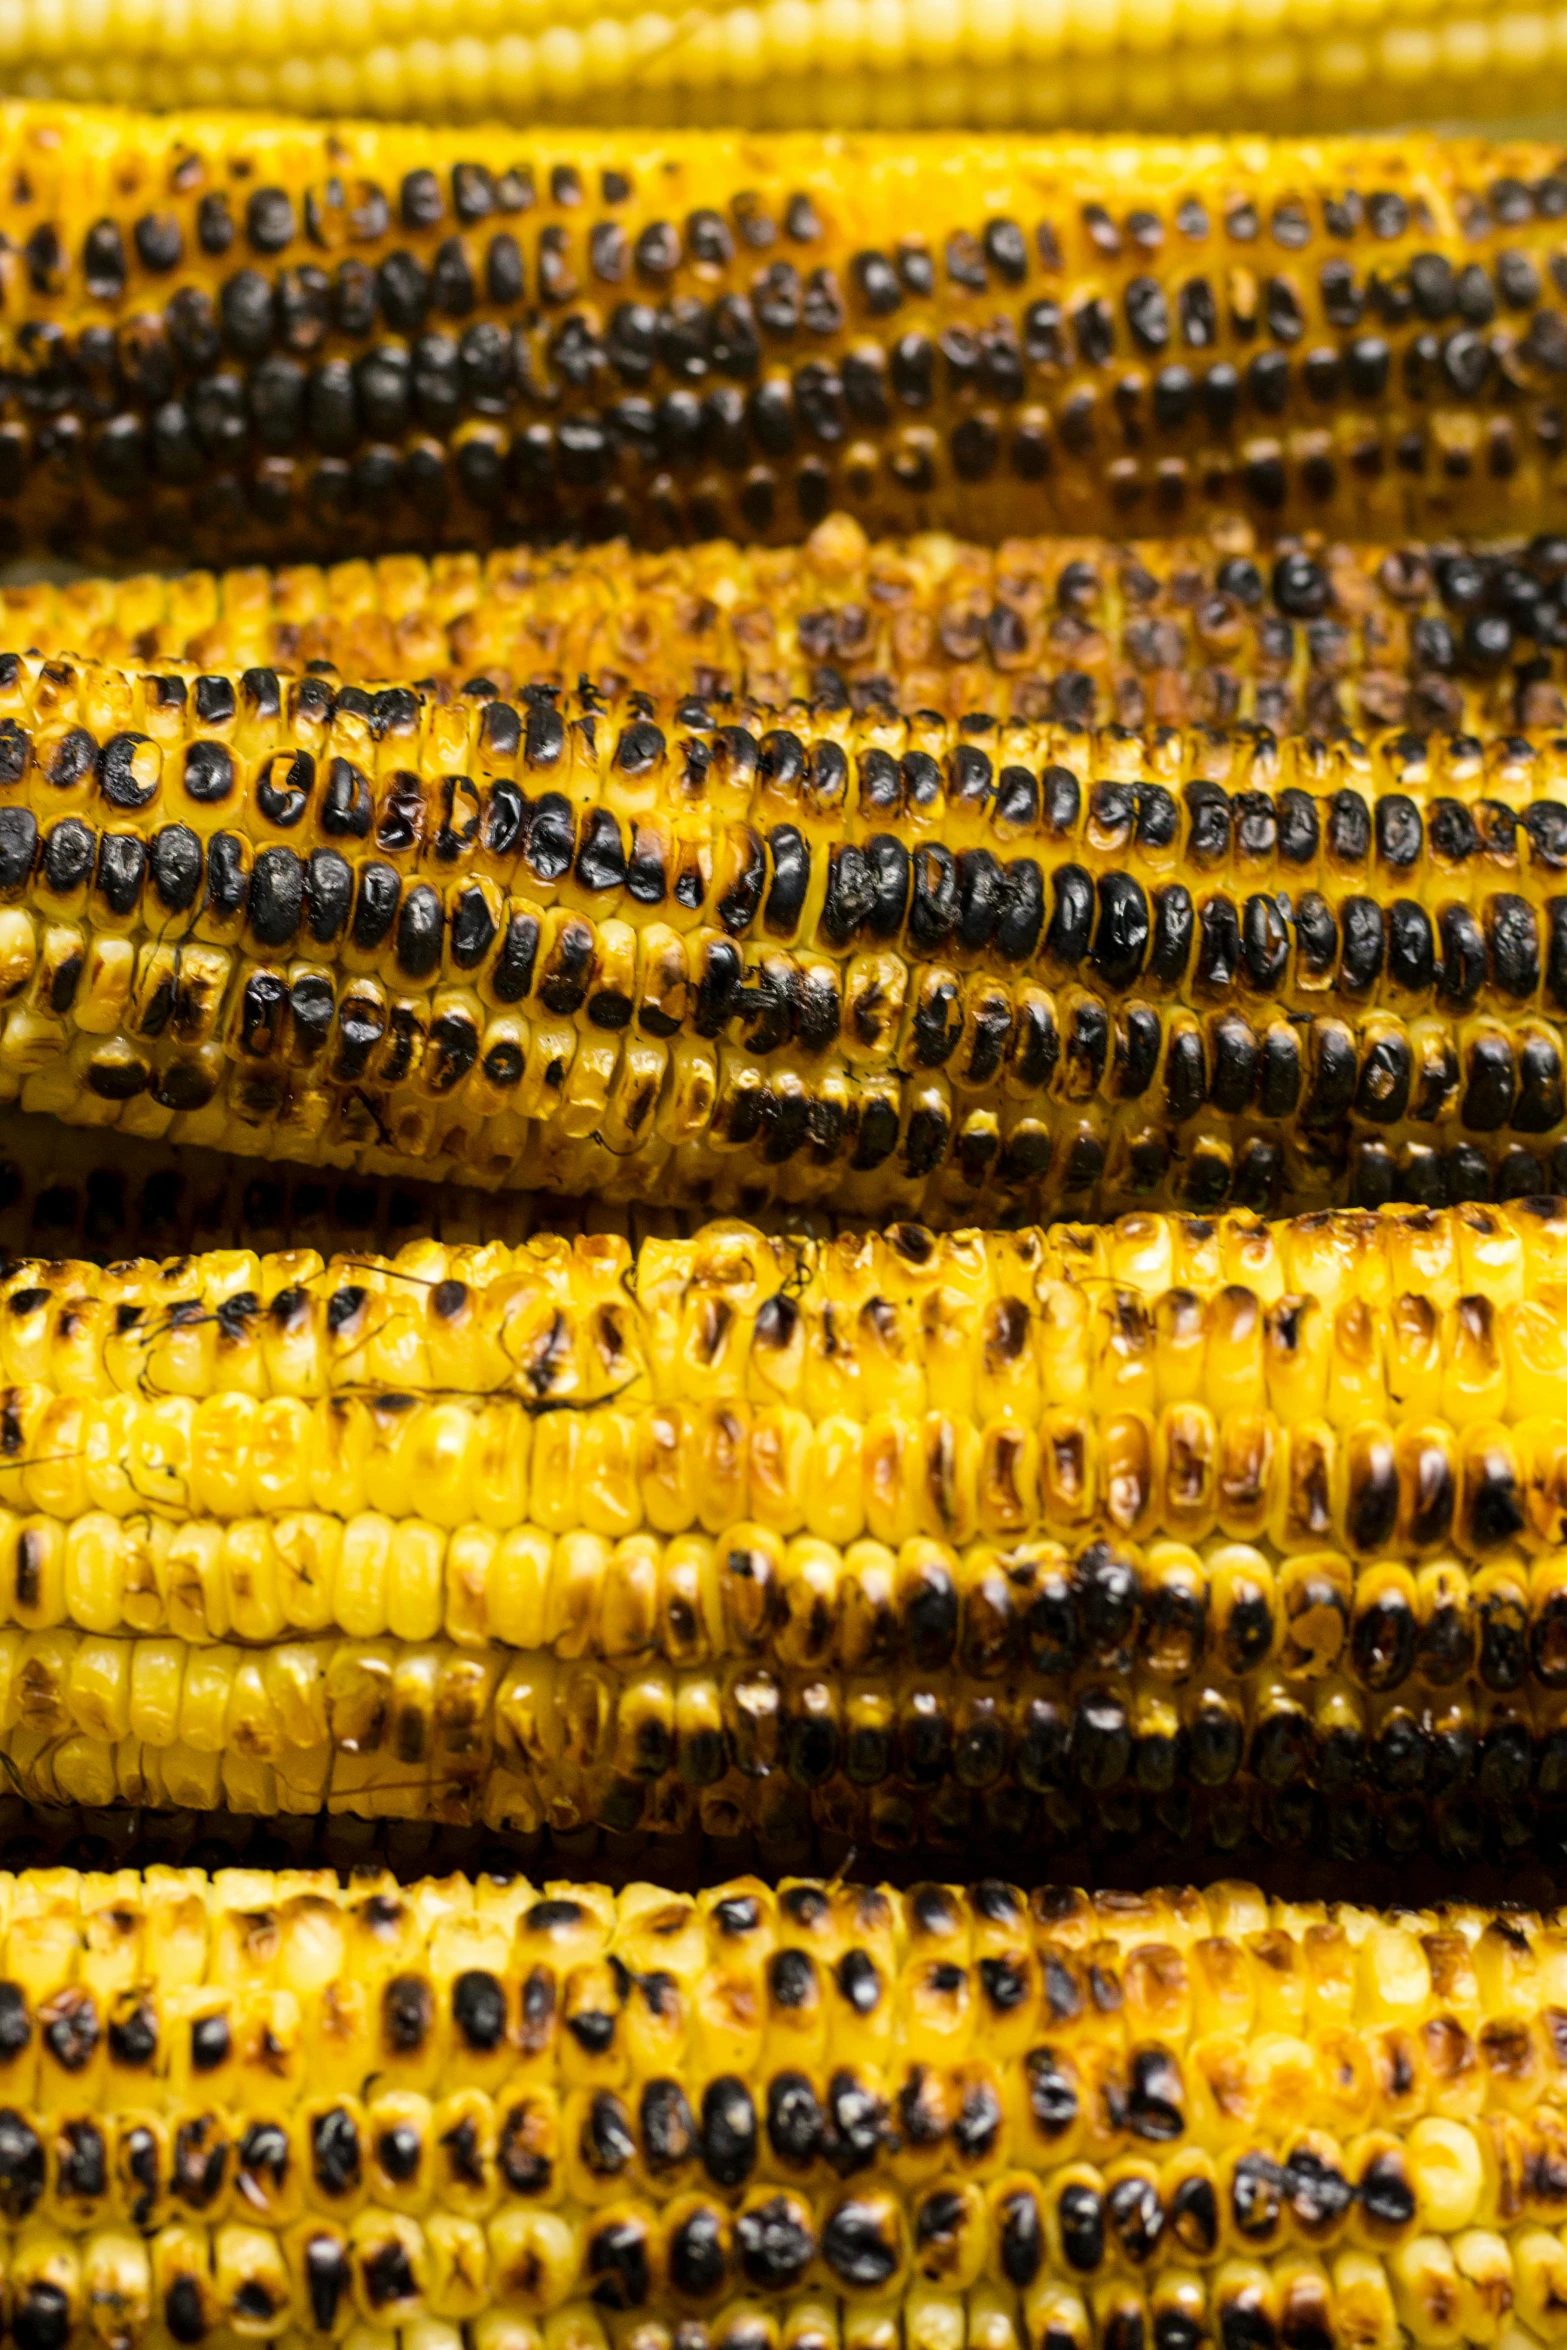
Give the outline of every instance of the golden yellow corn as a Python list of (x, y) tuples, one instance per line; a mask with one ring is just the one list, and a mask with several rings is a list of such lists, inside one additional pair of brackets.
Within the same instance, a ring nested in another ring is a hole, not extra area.
[(1173, 1820), (1219, 1791), (1298, 1812), (1396, 1797), (1406, 1826), (1437, 1813), (1459, 1837), (1475, 1803), (1547, 1832), (1567, 1779), (1567, 1208), (1539, 1202), (1298, 1220), (1127, 1218), (1115, 1227), (815, 1240), (715, 1224), (692, 1238), (405, 1247), (395, 1260), (226, 1251), (149, 1266), (24, 1262), (0, 1286), (0, 1748), (16, 1790), (39, 1802), (424, 1818), (532, 1833), (598, 1827), (782, 1838), (812, 1828), (897, 1845), (970, 1816), (1051, 1827), (1144, 1803)]
[(1421, 733), (1567, 724), (1562, 600), (1567, 540), (1549, 536), (1486, 554), (1421, 547), (1312, 543), (1281, 558), (1261, 550), (1238, 517), (1207, 540), (1008, 539), (995, 549), (938, 535), (871, 541), (849, 515), (831, 515), (798, 547), (754, 549), (724, 541), (651, 555), (618, 542), (580, 552), (558, 547), (218, 572), (0, 589), (0, 638), (10, 644), (125, 666), (190, 663), (207, 672), (272, 666), (402, 682), (485, 678), (508, 697), (532, 683), (715, 698), (915, 709), (1117, 725), (1259, 722), (1274, 732), (1407, 725)]
[(1451, 0), (1392, 16), (1314, 12), (1297, 0), (1250, 12), (1218, 7), (1210, 0), (1107, 0), (1092, 11), (1011, 8), (993, 0), (960, 13), (897, 1), (873, 10), (832, 0), (800, 0), (787, 12), (747, 9), (730, 0), (664, 13), (613, 0), (509, 15), (493, 0), (464, 13), (411, 17), (388, 4), (323, 17), (299, 6), (256, 13), (209, 5), (199, 18), (176, 11), (49, 9), (42, 0), (20, 0), (3, 25), (7, 78), (30, 94), (145, 104), (279, 106), (320, 115), (418, 116), (446, 121), (755, 125), (759, 127), (1082, 126), (1339, 132), (1346, 124), (1514, 120), (1560, 133), (1554, 78), (1567, 51), (1567, 20), (1553, 7), (1466, 8)]
[(766, 2350), (1053, 2350), (1311, 2342), (1346, 2346), (1558, 2341), (1567, 2271), (1561, 2212), (1564, 1932), (1554, 1913), (1273, 1903), (1244, 1882), (1136, 1896), (920, 1884), (905, 1892), (800, 1879), (730, 1881), (698, 1896), (459, 1875), (400, 1888), (390, 1875), (161, 1869), (3, 1878), (5, 2086), (0, 2148), (7, 2311), (22, 2343), (380, 2342), (397, 2327), (421, 2350), (672, 2350), (676, 2342)]
[(16, 654), (0, 657), (0, 1099), (134, 1135), (354, 1170), (744, 1212), (776, 1202), (950, 1221), (1168, 1201), (1192, 1207), (1522, 1195), (1567, 1184), (1560, 1015), (1567, 1000), (1567, 737), (1275, 736), (1255, 727), (1087, 731), (1073, 722), (806, 709), (531, 688), (511, 703), (483, 679), (458, 696), (276, 672), (141, 671)]
[(1539, 529), (1560, 518), (1567, 336), (1559, 281), (1567, 190), (1558, 146), (1377, 138), (1301, 144), (865, 137), (322, 128), (285, 115), (120, 115), (13, 101), (0, 117), (8, 413), (0, 422), (0, 543), (133, 561), (466, 544), (573, 529), (588, 537), (796, 539), (839, 507), (875, 531), (950, 526), (993, 541), (1023, 528), (1157, 532), (1243, 513), (1269, 530)]

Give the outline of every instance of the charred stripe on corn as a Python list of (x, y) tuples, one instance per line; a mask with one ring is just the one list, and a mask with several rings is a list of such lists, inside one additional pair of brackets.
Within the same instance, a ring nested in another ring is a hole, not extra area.
[(9, 415), (0, 423), (0, 476), (18, 545), (59, 535), (115, 552), (437, 543), (576, 525), (598, 535), (796, 537), (841, 504), (872, 528), (947, 522), (998, 539), (1033, 511), (1042, 527), (1163, 529), (1241, 504), (1269, 525), (1448, 529), (1552, 514), (1559, 494), (1566, 339), (1558, 148), (1378, 139), (1299, 145), (864, 139), (848, 154), (825, 139), (347, 130), (264, 119), (115, 116), (12, 104), (2, 121)]
[(334, 666), (343, 678), (490, 680), (504, 696), (532, 682), (667, 694), (869, 705), (1124, 726), (1257, 721), (1273, 730), (1566, 724), (1563, 599), (1567, 542), (1551, 536), (1492, 553), (1334, 545), (1272, 559), (1251, 551), (1248, 537), (1224, 554), (1209, 539), (1114, 546), (1098, 540), (1008, 540), (995, 550), (936, 536), (871, 542), (848, 515), (822, 522), (802, 548), (756, 552), (725, 542), (651, 557), (616, 543), (581, 555), (557, 548), (302, 567), (5, 588), (0, 594), (5, 641), (129, 666), (188, 661), (205, 671)]
[(1236, 1183), (1251, 1200), (1343, 1184), (1349, 1135), (1404, 1158), (1420, 1195), (1491, 1187), (1489, 1160), (1517, 1147), (1531, 1189), (1567, 1115), (1558, 1016), (1567, 1000), (1567, 817), (1549, 741), (1452, 738), (1441, 755), (1406, 734), (1331, 749), (1316, 738), (1105, 735), (1088, 754), (1072, 729), (868, 715), (783, 724), (752, 708), (720, 722), (705, 704), (472, 694), (455, 703), (274, 673), (146, 675), (11, 656), (0, 667), (1, 1078), (25, 1104), (180, 1139), (400, 1166), (446, 1158), (482, 1179), (549, 1189), (549, 1151), (580, 1140), (700, 1197), (719, 1156), (803, 1199), (847, 1181), (842, 1207), (927, 1201), (934, 1214), (993, 1197), (1181, 1186), (1195, 1205)]

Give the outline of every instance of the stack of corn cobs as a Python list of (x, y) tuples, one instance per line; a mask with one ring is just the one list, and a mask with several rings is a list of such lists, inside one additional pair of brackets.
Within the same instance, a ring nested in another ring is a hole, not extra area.
[[(1567, 2340), (1567, 1632), (1567, 541), (1567, 153), (1414, 139), (1286, 145), (408, 131), (210, 116), (131, 120), (39, 100), (0, 115), (0, 532), (7, 557), (69, 559), (73, 583), (0, 589), (0, 1822), (0, 2308), (12, 2349), (699, 2350), (1527, 2350)], [(1091, 1867), (1143, 1884), (1172, 1857), (1251, 1865), (1294, 1894), (1038, 1890)]]

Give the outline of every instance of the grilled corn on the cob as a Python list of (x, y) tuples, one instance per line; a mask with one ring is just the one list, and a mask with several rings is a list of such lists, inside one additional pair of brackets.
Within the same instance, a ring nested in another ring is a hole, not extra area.
[[(88, 1259), (100, 1263), (243, 1246), (262, 1252), (317, 1247), (328, 1253), (392, 1253), (415, 1237), (431, 1237), (453, 1246), (498, 1241), (515, 1244), (537, 1234), (626, 1233), (633, 1240), (688, 1230), (701, 1212), (631, 1206), (391, 1179), (370, 1180), (282, 1163), (264, 1166), (187, 1146), (139, 1140), (114, 1131), (70, 1126), (11, 1109), (0, 1134), (0, 1259)], [(802, 1226), (829, 1232), (832, 1218), (800, 1218)]]
[(1560, 2339), (1564, 1941), (1556, 1916), (1452, 1906), (1399, 1913), (1270, 1902), (1246, 1884), (1133, 1896), (925, 1884), (908, 1891), (742, 1878), (700, 1896), (457, 1877), (400, 1889), (389, 1877), (159, 1870), (5, 1879), (6, 2095), (0, 2130), (10, 2322), (23, 2343), (342, 2339), (353, 2327), (414, 2327), (414, 2342), (487, 2350), (615, 2344), (1006, 2350), (1191, 2350), (1194, 2344), (1443, 2345)]
[(32, 95), (143, 104), (158, 111), (176, 102), (451, 120), (582, 121), (903, 129), (960, 124), (1304, 132), (1383, 122), (1530, 120), (1559, 131), (1552, 77), (1567, 49), (1567, 19), (1559, 7), (1465, 7), (1453, 0), (1383, 18), (1300, 4), (1235, 9), (1212, 0), (1109, 0), (1091, 12), (1060, 8), (936, 10), (900, 0), (875, 8), (822, 0), (756, 11), (726, 0), (666, 13), (608, 0), (509, 17), (493, 0), (461, 17), (427, 11), (415, 33), (403, 8), (387, 4), (323, 19), (298, 2), (241, 12), (208, 6), (200, 16), (17, 0), (0, 22), (8, 79)]
[(1567, 754), (1556, 737), (1276, 737), (1261, 728), (1089, 732), (1065, 722), (834, 712), (529, 689), (510, 703), (484, 678), (456, 698), (274, 672), (141, 671), (0, 656), (0, 1094), (27, 1107), (201, 1145), (555, 1192), (751, 1208), (772, 1198), (951, 1220), (997, 1204), (1032, 1209), (1145, 1199), (1444, 1198), (1531, 1192), (1567, 1181), (1561, 1015), (1567, 1007)]
[(983, 538), (1031, 527), (1166, 529), (1241, 505), (1269, 528), (1352, 524), (1368, 534), (1551, 520), (1561, 509), (1567, 189), (1559, 147), (1377, 139), (1306, 145), (881, 140), (319, 129), (285, 119), (121, 116), (13, 103), (0, 118), (0, 229), (7, 239), (0, 495), (11, 545), (138, 555), (446, 542), (572, 526), (593, 535), (797, 537), (841, 505), (875, 529), (958, 523)]
[(452, 687), (482, 675), (507, 695), (533, 683), (771, 703), (811, 698), (820, 709), (880, 707), (1129, 726), (1256, 721), (1276, 731), (1407, 726), (1419, 732), (1567, 725), (1567, 539), (1550, 536), (1485, 553), (1418, 545), (1312, 545), (1269, 556), (1239, 524), (1203, 541), (1007, 540), (994, 549), (939, 535), (871, 542), (849, 515), (832, 515), (798, 548), (756, 550), (721, 542), (687, 551), (635, 553), (622, 542), (585, 551), (523, 549), (306, 567), (7, 587), (0, 591), (0, 636), (6, 644), (129, 666), (188, 661), (204, 672), (273, 666)]
[(39, 1800), (427, 1817), (505, 1826), (793, 1834), (802, 1818), (893, 1844), (982, 1808), (1054, 1821), (1242, 1785), (1308, 1808), (1318, 1794), (1496, 1805), (1515, 1822), (1567, 1796), (1567, 1208), (1531, 1205), (1259, 1223), (1137, 1217), (1115, 1228), (818, 1242), (716, 1226), (688, 1240), (405, 1248), (396, 1262), (224, 1253), (157, 1266), (19, 1265), (0, 1292), (0, 1745), (18, 1789)]

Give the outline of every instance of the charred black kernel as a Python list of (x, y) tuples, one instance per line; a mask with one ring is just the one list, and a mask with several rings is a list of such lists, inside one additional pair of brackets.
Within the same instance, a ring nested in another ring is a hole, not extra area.
[(1196, 977), (1198, 984), (1211, 993), (1222, 993), (1234, 983), (1240, 960), (1240, 926), (1233, 901), (1228, 896), (1215, 895), (1205, 899), (1197, 910), (1197, 960)]
[(310, 2235), (304, 2247), (304, 2261), (306, 2292), (312, 2319), (317, 2331), (326, 2335), (333, 2329), (337, 2312), (350, 2288), (351, 2278), (347, 2247), (337, 2236), (317, 2231)]
[(1540, 956), (1536, 917), (1528, 901), (1513, 893), (1498, 893), (1485, 902), (1484, 923), (1488, 943), (1491, 983), (1499, 992), (1518, 1001), (1533, 995), (1540, 983)]
[(451, 1996), (453, 2020), (464, 2044), (476, 2053), (488, 2053), (500, 2046), (506, 2031), (507, 2010), (504, 1990), (495, 1976), (483, 1970), (465, 1970), (454, 1980)]
[(149, 213), (138, 218), (133, 227), (133, 239), (141, 264), (152, 273), (163, 274), (177, 267), (183, 255), (183, 237), (177, 217), (168, 213)]
[(908, 933), (910, 944), (921, 954), (941, 953), (950, 938), (958, 910), (958, 887), (955, 863), (950, 851), (936, 843), (927, 843), (914, 852), (912, 863), (913, 888), (908, 913)]
[(810, 2080), (802, 2073), (786, 2071), (774, 2075), (768, 2087), (767, 2118), (768, 2143), (775, 2157), (793, 2167), (806, 2167), (821, 2153), (825, 2135), (825, 2119), (819, 2099)]
[(147, 745), (148, 738), (139, 734), (118, 733), (105, 743), (97, 758), (99, 787), (105, 800), (116, 809), (137, 810), (149, 804), (158, 788), (156, 779), (145, 785), (138, 781), (134, 766), (136, 752)]
[[(525, 2097), (510, 2107), (502, 2124), (499, 2143), (499, 2168), (508, 2186), (519, 2196), (538, 2196), (549, 2192), (554, 2176), (554, 2164), (549, 2150), (549, 2126), (541, 2124), (539, 2108)], [(590, 2153), (590, 2140), (584, 2135), (584, 2157), (597, 2176), (596, 2157)]]
[(1466, 906), (1450, 903), (1442, 907), (1438, 919), (1441, 942), (1440, 989), (1443, 1000), (1456, 1007), (1467, 1007), (1476, 1000), (1487, 976), (1487, 953), (1485, 936), (1475, 916)]
[(595, 2092), (583, 2123), (580, 2150), (585, 2165), (595, 2179), (612, 2179), (621, 2175), (636, 2157), (637, 2147), (627, 2111), (621, 2099), (608, 2089)]
[(248, 709), (259, 719), (274, 719), (280, 717), (282, 708), (280, 680), (273, 669), (257, 666), (244, 671), (240, 681), (241, 694)]
[(1053, 905), (1045, 943), (1051, 959), (1066, 968), (1075, 968), (1087, 955), (1091, 941), (1095, 909), (1095, 895), (1091, 877), (1082, 866), (1064, 865), (1051, 874)]
[(1178, 300), (1182, 340), (1188, 348), (1209, 349), (1217, 340), (1219, 318), (1217, 302), (1211, 284), (1204, 277), (1185, 281)]
[(390, 2236), (379, 2242), (373, 2239), (360, 2251), (361, 2273), (365, 2297), (374, 2311), (393, 2304), (418, 2299), (418, 2288), (407, 2250), (400, 2237)]
[(1281, 415), (1288, 406), (1291, 386), (1290, 363), (1283, 353), (1269, 350), (1258, 354), (1249, 362), (1246, 372), (1246, 384), (1249, 398), (1256, 409), (1267, 415)]
[(381, 2005), (383, 2034), (388, 2048), (399, 2054), (416, 2054), (426, 2045), (434, 2022), (434, 2004), (429, 1985), (420, 1977), (407, 1975), (391, 1978), (383, 1991)]
[(1461, 1123), (1473, 1132), (1495, 1132), (1510, 1123), (1516, 1092), (1516, 1075), (1511, 1044), (1506, 1036), (1490, 1032), (1471, 1039), (1468, 1049), (1464, 1088), (1460, 1108)]
[(309, 751), (301, 750), (281, 753), (266, 762), (257, 781), (256, 802), (259, 813), (269, 823), (281, 828), (291, 828), (301, 821), (306, 811), (315, 780), (315, 763)]
[(394, 867), (375, 859), (360, 869), (351, 936), (355, 946), (365, 952), (374, 952), (390, 935), (397, 917), (401, 894), (401, 881)]
[(1153, 2259), (1164, 2231), (1164, 2214), (1155, 2182), (1134, 2173), (1115, 2182), (1106, 2198), (1106, 2212), (1120, 2250), (1127, 2259), (1140, 2265)]
[(1386, 962), (1389, 979), (1408, 994), (1423, 994), (1434, 986), (1437, 974), (1435, 933), (1429, 914), (1415, 900), (1401, 899), (1394, 902), (1388, 913)]
[(1183, 884), (1168, 884), (1154, 892), (1152, 947), (1148, 965), (1148, 976), (1163, 986), (1174, 986), (1182, 979), (1190, 962), (1196, 931), (1196, 915), (1190, 893)]
[[(157, 2054), (159, 2043), (157, 2012), (151, 2001), (132, 1995), (128, 2004), (111, 2018), (108, 2030), (108, 2041), (111, 2060), (118, 2065), (138, 2070), (151, 2063)], [(23, 2035), (20, 2046), (0, 2048), (0, 2055), (15, 2056), (30, 2036), (31, 2028), (24, 2006), (14, 2011), (7, 2004), (6, 2013), (19, 2012)], [(14, 1985), (0, 1985), (0, 1994), (9, 1994), (11, 2000), (19, 2002), (20, 1996)]]
[(1157, 278), (1139, 275), (1129, 281), (1125, 290), (1124, 301), (1127, 323), (1137, 348), (1148, 355), (1157, 355), (1167, 347), (1170, 339), (1170, 322), (1168, 306), (1163, 286)]
[(199, 2284), (193, 2275), (179, 2274), (168, 2284), (163, 2297), (164, 2324), (174, 2340), (191, 2348), (205, 2340), (208, 2330), (208, 2321)]
[(1188, 784), (1184, 794), (1188, 820), (1188, 852), (1193, 862), (1202, 867), (1216, 866), (1227, 858), (1230, 845), (1232, 813), (1228, 795), (1216, 785), (1200, 780)]
[(1248, 897), (1242, 910), (1240, 944), (1241, 967), (1247, 984), (1258, 993), (1272, 993), (1281, 985), (1288, 967), (1289, 951), (1288, 931), (1275, 899), (1259, 892)]
[(902, 302), (902, 290), (896, 273), (884, 254), (867, 250), (856, 255), (851, 265), (851, 275), (866, 307), (873, 316), (884, 316), (897, 309)]
[(1308, 1085), (1300, 1116), (1306, 1125), (1331, 1128), (1351, 1109), (1359, 1073), (1353, 1041), (1346, 1031), (1336, 1023), (1320, 1022), (1313, 1024), (1308, 1063)]
[(407, 2183), (417, 2175), (421, 2162), (423, 2149), (419, 2131), (409, 2124), (395, 2124), (383, 2131), (376, 2143), (375, 2156), (377, 2165), (386, 2177), (399, 2184)]
[(866, 923), (872, 935), (885, 941), (901, 935), (910, 901), (912, 869), (910, 854), (895, 836), (885, 833), (873, 835), (865, 844), (865, 856), (871, 883), (871, 901)]
[(1091, 297), (1078, 305), (1071, 314), (1071, 323), (1075, 334), (1078, 356), (1083, 366), (1094, 367), (1104, 365), (1114, 353), (1114, 319), (1108, 302), (1099, 297)]
[(793, 2196), (780, 2193), (740, 2213), (735, 2224), (735, 2239), (742, 2272), (753, 2287), (766, 2292), (791, 2291), (800, 2284), (818, 2246), (808, 2215)]
[(881, 1999), (882, 1983), (874, 1961), (864, 1951), (850, 1950), (839, 1962), (836, 1972), (836, 1980), (840, 1993), (856, 2014), (867, 2015), (874, 2012)]
[(228, 2015), (220, 2011), (197, 2018), (191, 2026), (190, 2053), (192, 2068), (198, 2072), (210, 2071), (226, 2062), (231, 2052), (231, 2035)]
[(438, 894), (429, 885), (419, 884), (412, 888), (403, 899), (397, 915), (395, 952), (399, 969), (410, 980), (428, 979), (439, 964), (443, 926), (443, 911)]
[[(1516, 1131), (1539, 1135), (1551, 1131), (1567, 1113), (1567, 1102), (1564, 1098), (1562, 1056), (1554, 1037), (1546, 1032), (1526, 1033), (1520, 1043), (1518, 1055), (1518, 1095), (1511, 1122)], [(1527, 1186), (1522, 1196), (1529, 1196), (1539, 1188), (1537, 1181)], [(1517, 1180), (1528, 1172), (1521, 1164), (1517, 1170)], [(1515, 1154), (1520, 1162), (1527, 1154)]]
[(1104, 2207), (1102, 2196), (1085, 2182), (1071, 2181), (1062, 2189), (1057, 2200), (1057, 2217), (1063, 2253), (1068, 2266), (1080, 2274), (1094, 2273), (1103, 2262), (1105, 2250)]
[(1419, 861), (1423, 844), (1423, 829), (1419, 811), (1414, 801), (1404, 794), (1387, 794), (1377, 800), (1375, 810), (1375, 838), (1379, 859), (1395, 871), (1407, 870)]
[(755, 2167), (757, 2152), (757, 2119), (750, 2092), (738, 2076), (726, 2075), (710, 2084), (703, 2097), (701, 2119), (701, 2149), (704, 2166), (715, 2184), (723, 2189), (742, 2186)]
[(312, 2172), (317, 2187), (329, 2197), (334, 2198), (357, 2192), (361, 2177), (361, 2151), (358, 2131), (352, 2115), (342, 2106), (335, 2106), (313, 2117), (310, 2126), (310, 2145)]
[(728, 2263), (723, 2216), (710, 2206), (699, 2205), (682, 2218), (672, 2233), (669, 2248), (669, 2276), (676, 2290), (689, 2300), (708, 2300), (720, 2291), (728, 2276)]
[[(91, 874), (97, 850), (96, 836), (86, 824), (75, 818), (67, 818), (53, 826), (43, 840), (42, 877), (51, 891), (62, 896), (70, 895), (85, 884)], [(11, 821), (11, 836), (16, 844), (12, 859), (20, 869), (16, 878), (24, 879), (33, 862), (32, 852), (37, 842), (37, 823), (23, 810), (7, 810), (6, 815)], [(24, 845), (26, 849), (25, 865), (21, 862)]]
[(0, 2110), (0, 2213), (14, 2225), (28, 2218), (41, 2196), (45, 2181), (45, 2156), (41, 2141), (23, 2116), (12, 2109)]
[(1375, 1037), (1365, 1049), (1356, 1096), (1356, 1108), (1360, 1115), (1376, 1123), (1397, 1123), (1407, 1112), (1413, 1078), (1413, 1063), (1410, 1048), (1402, 1033), (1389, 1032)]
[(647, 2226), (638, 2216), (607, 2216), (596, 2219), (588, 2229), (586, 2269), (591, 2280), (590, 2297), (595, 2304), (616, 2311), (631, 2311), (645, 2306), (651, 2287)]
[[(304, 869), (300, 859), (288, 848), (274, 847), (263, 850), (256, 858), (250, 879), (248, 908), (251, 928), (260, 945), (277, 948), (287, 944), (296, 936), (304, 908)], [(209, 887), (212, 873), (212, 859), (209, 854)]]
[(94, 881), (97, 893), (110, 913), (121, 918), (131, 915), (138, 905), (145, 877), (147, 858), (146, 846), (137, 836), (106, 833), (100, 837)]
[(1107, 986), (1119, 990), (1131, 985), (1141, 972), (1150, 937), (1148, 900), (1139, 884), (1127, 874), (1111, 873), (1100, 876), (1098, 887), (1098, 916), (1089, 957), (1093, 967)]
[(11, 2321), (12, 2336), (18, 2350), (64, 2350), (72, 2331), (70, 2303), (65, 2292), (58, 2284), (41, 2277), (32, 2277), (17, 2294)]
[(1372, 989), (1382, 969), (1385, 947), (1385, 928), (1382, 908), (1376, 900), (1362, 896), (1348, 896), (1340, 906), (1341, 956), (1337, 983), (1341, 994), (1364, 995)]
[(822, 2231), (821, 2250), (829, 2270), (844, 2286), (856, 2291), (877, 2291), (885, 2288), (897, 2272), (900, 2248), (877, 2203), (850, 2197), (839, 2203), (831, 2212)]

